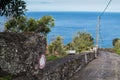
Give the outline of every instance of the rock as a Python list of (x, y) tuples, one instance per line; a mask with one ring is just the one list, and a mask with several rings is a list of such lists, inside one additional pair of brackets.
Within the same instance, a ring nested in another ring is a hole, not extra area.
[[(16, 76), (21, 76), (26, 76), (26, 78), (24, 77), (25, 79), (26, 80), (27, 77), (37, 75), (39, 73), (39, 69), (37, 68), (38, 69), (34, 68), (38, 65), (38, 58), (39, 58), (41, 54), (45, 54), (46, 48), (46, 42), (45, 37), (39, 34), (29, 33), (10, 33), (2, 32), (4, 33), (0, 33), (0, 74), (3, 74), (1, 75), (0, 76), (8, 74)], [(18, 80), (20, 79), (15, 79)], [(24, 80), (23, 78), (22, 80)], [(29, 80), (31, 79), (27, 79)]]

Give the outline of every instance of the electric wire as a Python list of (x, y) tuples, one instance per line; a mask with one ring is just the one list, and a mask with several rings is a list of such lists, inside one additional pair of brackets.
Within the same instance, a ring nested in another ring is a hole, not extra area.
[(108, 4), (107, 5), (103, 11), (100, 15), (100, 17), (104, 14), (107, 9), (112, 1), (113, 0), (109, 0)]
[[(101, 18), (106, 11), (112, 1), (113, 0), (109, 0), (108, 4), (107, 5), (104, 9), (102, 13), (99, 15), (101, 21)], [(102, 35), (102, 31), (100, 26), (99, 29), (100, 40), (101, 48), (102, 46), (102, 45), (104, 42)]]

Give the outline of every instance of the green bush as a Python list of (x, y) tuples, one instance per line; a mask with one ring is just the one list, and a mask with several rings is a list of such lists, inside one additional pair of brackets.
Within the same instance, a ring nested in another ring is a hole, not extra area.
[(0, 76), (0, 80), (12, 80), (12, 77), (8, 75), (9, 76), (1, 77)]
[(56, 55), (64, 55), (65, 51), (63, 42), (63, 38), (59, 36), (58, 36), (55, 38), (56, 39), (52, 41), (48, 46), (48, 50), (49, 54)]
[(50, 61), (55, 60), (61, 58), (62, 58), (62, 56), (50, 55), (51, 56), (47, 56), (47, 61)]
[(77, 51), (75, 52), (79, 52), (77, 53), (88, 50), (92, 47), (94, 46), (93, 38), (92, 37), (89, 33), (83, 32), (77, 32), (74, 36), (73, 40), (71, 41), (73, 42), (71, 42), (66, 45), (66, 49), (68, 50), (72, 50), (70, 49), (75, 50)]
[(114, 51), (118, 54), (120, 55), (120, 49), (114, 47)]
[(114, 51), (118, 54), (120, 54), (120, 39), (118, 38), (117, 38), (113, 40)]
[(5, 23), (5, 31), (8, 32), (31, 32), (40, 33), (46, 35), (50, 32), (52, 27), (54, 27), (54, 21), (53, 17), (49, 16), (44, 16), (38, 20), (36, 20), (32, 18), (29, 19), (24, 16), (20, 16), (19, 18), (14, 18), (14, 17), (10, 19), (10, 20)]

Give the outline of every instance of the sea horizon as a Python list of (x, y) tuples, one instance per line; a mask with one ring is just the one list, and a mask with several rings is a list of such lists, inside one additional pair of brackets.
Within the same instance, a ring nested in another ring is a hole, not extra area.
[[(47, 39), (48, 37), (48, 44), (57, 36), (62, 36), (64, 39), (64, 44), (66, 44), (72, 41), (74, 34), (78, 31), (86, 31), (86, 32), (91, 34), (94, 39), (94, 43), (95, 42), (96, 36), (96, 32), (97, 20), (99, 19), (97, 19), (101, 12), (96, 12), (90, 11), (92, 12), (88, 11), (87, 12), (85, 11), (80, 12), (82, 11), (75, 12), (73, 11), (68, 12), (68, 11), (63, 12), (59, 11), (51, 12), (53, 11), (46, 11), (48, 12), (44, 11), (45, 12), (41, 11), (35, 11), (33, 12), (26, 12), (25, 15), (26, 16), (29, 18), (33, 18), (37, 20), (41, 18), (43, 16), (49, 15), (53, 17), (55, 20), (55, 24), (54, 28), (51, 28), (51, 32), (49, 33)], [(114, 47), (112, 45), (112, 40), (116, 38), (120, 38), (120, 26), (119, 28), (120, 24), (119, 22), (120, 20), (120, 12), (105, 12), (105, 14), (101, 17), (100, 30), (100, 36), (99, 43), (100, 41), (99, 45), (103, 48), (110, 48)]]
[[(70, 42), (71, 40), (72, 42), (73, 35), (78, 31), (85, 31), (91, 34), (94, 39), (94, 43), (96, 38), (96, 33), (97, 19), (101, 12), (29, 12), (27, 15), (29, 18), (30, 16), (36, 19), (40, 19), (39, 18), (45, 15), (49, 15), (53, 17), (54, 19), (55, 17), (55, 23), (56, 23), (54, 28), (52, 28), (52, 30), (48, 35), (48, 43), (50, 43), (52, 39), (59, 35), (60, 37), (61, 35), (64, 39), (64, 44), (66, 44)], [(103, 34), (99, 37), (101, 37), (99, 43), (100, 46), (101, 44), (101, 47), (106, 48), (111, 47), (109, 48), (113, 47), (112, 44), (112, 40), (115, 38), (119, 38), (120, 36), (120, 34), (118, 30), (120, 29), (119, 27), (120, 25), (119, 21), (120, 19), (120, 13), (118, 12), (106, 12), (101, 18), (101, 25), (100, 30), (101, 28), (100, 34)], [(114, 28), (115, 30), (116, 28), (118, 29), (114, 31), (113, 32)], [(102, 38), (104, 38), (105, 36), (105, 39), (101, 39)], [(109, 35), (111, 34), (111, 36), (107, 36)], [(107, 27), (108, 29), (106, 32)], [(117, 31), (116, 33), (115, 31)]]
[[(95, 13), (93, 12), (98, 13), (102, 13), (102, 11), (27, 11), (24, 13), (31, 12), (92, 12)], [(120, 13), (119, 11), (107, 11), (104, 13)]]

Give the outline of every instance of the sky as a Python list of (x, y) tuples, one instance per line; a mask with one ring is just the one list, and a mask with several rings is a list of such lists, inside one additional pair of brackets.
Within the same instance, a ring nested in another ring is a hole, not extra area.
[[(97, 12), (95, 11), (99, 12), (103, 11), (103, 10), (106, 6), (108, 4), (109, 0), (25, 0), (27, 4), (27, 7), (28, 11), (92, 11)], [(120, 0), (112, 0), (112, 1), (107, 10), (107, 12), (120, 12)]]

